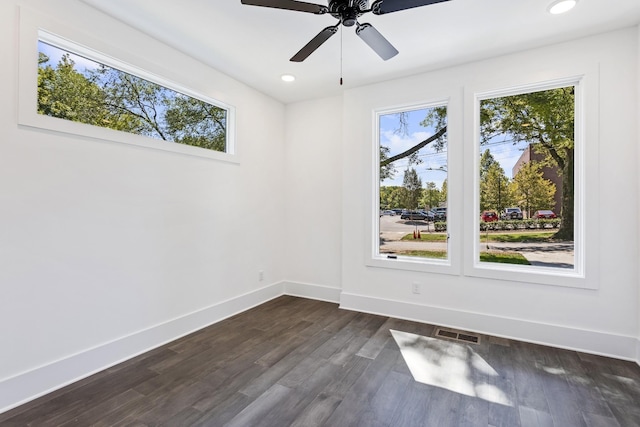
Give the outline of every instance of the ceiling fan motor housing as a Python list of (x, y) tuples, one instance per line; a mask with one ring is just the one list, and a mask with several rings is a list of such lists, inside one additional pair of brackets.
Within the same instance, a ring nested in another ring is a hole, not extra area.
[[(343, 25), (347, 27), (351, 27), (357, 23), (357, 18), (362, 15), (363, 10), (367, 10), (368, 4), (368, 0), (354, 0), (350, 2), (349, 0), (329, 0), (329, 11), (335, 18), (340, 20)], [(352, 3), (351, 6), (348, 4)]]

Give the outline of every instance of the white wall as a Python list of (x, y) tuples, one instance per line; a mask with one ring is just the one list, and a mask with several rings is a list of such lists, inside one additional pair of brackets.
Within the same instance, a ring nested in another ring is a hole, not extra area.
[[(342, 191), (342, 226), (323, 238), (342, 243), (341, 303), (343, 307), (396, 316), (631, 359), (635, 358), (638, 329), (638, 227), (636, 221), (611, 218), (611, 208), (623, 204), (631, 213), (638, 210), (637, 136), (635, 124), (638, 108), (636, 100), (638, 43), (637, 28), (631, 28), (597, 36), (346, 91), (344, 95), (342, 181), (335, 191)], [(470, 230), (470, 217), (462, 212), (474, 212), (464, 195), (473, 194), (473, 181), (461, 164), (471, 161), (473, 138), (469, 126), (468, 101), (476, 88), (487, 90), (572, 76), (587, 73), (588, 84), (587, 139), (586, 171), (587, 185), (587, 278), (583, 281), (587, 289), (471, 277), (465, 263), (466, 245), (473, 244), (464, 230)], [(449, 96), (449, 175), (452, 274), (438, 274), (367, 266), (372, 244), (373, 120), (373, 109), (440, 100)], [(313, 271), (306, 270), (305, 281), (322, 284), (321, 269), (325, 255), (310, 241), (297, 246), (297, 259), (319, 260)], [(287, 119), (296, 114), (295, 128), (302, 129), (321, 120), (317, 115), (308, 116), (305, 112), (314, 110), (312, 102), (288, 107)], [(314, 157), (296, 157), (300, 173), (316, 167)], [(318, 129), (315, 140), (329, 139), (333, 129)], [(412, 281), (423, 283), (422, 295), (411, 294)], [(310, 187), (324, 183), (325, 174), (318, 174)], [(323, 213), (316, 213), (311, 222), (321, 221)], [(329, 101), (319, 100), (316, 111)]]
[[(635, 122), (636, 124), (636, 131), (637, 145), (640, 146), (640, 24), (637, 28), (638, 39), (637, 46), (638, 50), (637, 51), (637, 89), (636, 93), (637, 95), (637, 117)], [(638, 323), (637, 332), (636, 355), (636, 362), (640, 365), (640, 282), (639, 280), (638, 293), (638, 300), (637, 319)], [(639, 221), (640, 219), (640, 209), (638, 212)], [(638, 159), (640, 165), (640, 156)], [(638, 240), (640, 243), (640, 234)]]
[(341, 280), (341, 240), (334, 237), (341, 234), (341, 208), (342, 159), (341, 155), (342, 133), (342, 96), (288, 105), (286, 111), (286, 207), (283, 211), (287, 225), (285, 257), (287, 277), (286, 288), (289, 294), (303, 295), (338, 302)]
[[(0, 56), (6, 60), (0, 70), (0, 257), (0, 335), (4, 350), (0, 352), (0, 411), (43, 392), (282, 293), (283, 268), (284, 144), (284, 106), (244, 85), (117, 22), (79, 2), (68, 0), (44, 1), (0, 2)], [(19, 49), (17, 3), (74, 27), (74, 31), (90, 35), (114, 56), (237, 108), (237, 144), (242, 157), (239, 164), (229, 163), (17, 126), (18, 76), (17, 58)], [(258, 281), (258, 270), (264, 270), (264, 281)]]

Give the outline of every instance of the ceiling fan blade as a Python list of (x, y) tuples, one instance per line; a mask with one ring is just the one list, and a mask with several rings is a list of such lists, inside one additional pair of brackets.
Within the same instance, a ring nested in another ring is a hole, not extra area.
[(332, 36), (338, 31), (339, 23), (338, 25), (327, 27), (319, 33), (310, 41), (297, 53), (289, 61), (296, 62), (302, 62)]
[(248, 5), (267, 7), (303, 12), (307, 12), (317, 14), (323, 14), (328, 12), (328, 8), (327, 6), (293, 0), (241, 0), (241, 4)]
[(442, 2), (448, 1), (450, 0), (377, 0), (372, 4), (371, 9), (374, 14), (379, 15), (385, 14), (412, 8), (430, 5)]
[(399, 53), (397, 49), (380, 33), (371, 25), (367, 23), (357, 25), (356, 34), (366, 43), (385, 61), (393, 57)]

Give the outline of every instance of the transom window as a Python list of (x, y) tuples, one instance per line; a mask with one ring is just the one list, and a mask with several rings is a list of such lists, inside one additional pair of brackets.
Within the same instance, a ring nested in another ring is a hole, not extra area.
[[(22, 125), (72, 134), (97, 139), (236, 163), (239, 161), (235, 144), (235, 109), (229, 105), (155, 74), (40, 28), (34, 28), (35, 23), (26, 14), (21, 23), (20, 85), (19, 122)], [(59, 28), (64, 35), (69, 29)]]
[(172, 142), (223, 152), (227, 150), (227, 113), (225, 109), (136, 76), (105, 65), (39, 40), (38, 77), (38, 114), (112, 129)]

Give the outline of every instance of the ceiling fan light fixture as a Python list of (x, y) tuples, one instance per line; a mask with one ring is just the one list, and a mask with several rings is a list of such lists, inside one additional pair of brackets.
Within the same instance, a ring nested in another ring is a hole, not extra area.
[(575, 7), (577, 3), (577, 0), (556, 0), (550, 4), (548, 8), (548, 12), (555, 15), (560, 14), (567, 12)]
[(285, 82), (292, 82), (296, 79), (294, 75), (288, 74), (284, 74), (281, 76), (281, 80)]
[(310, 13), (320, 15), (328, 13), (338, 20), (337, 24), (324, 28), (290, 59), (291, 62), (301, 62), (314, 52), (330, 38), (338, 32), (339, 27), (351, 27), (356, 26), (356, 34), (385, 61), (398, 54), (397, 49), (369, 23), (359, 24), (358, 17), (370, 12), (374, 15), (382, 15), (399, 11), (450, 1), (451, 0), (371, 0), (371, 6), (369, 0), (327, 0), (328, 6), (297, 0), (241, 0), (241, 4)]

